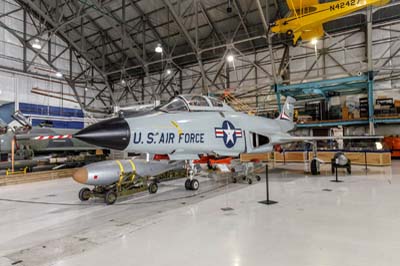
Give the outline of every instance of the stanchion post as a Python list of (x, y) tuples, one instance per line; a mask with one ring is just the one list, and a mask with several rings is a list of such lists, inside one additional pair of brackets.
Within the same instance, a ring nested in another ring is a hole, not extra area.
[(259, 201), (259, 203), (263, 204), (270, 205), (278, 203), (277, 201), (273, 201), (269, 199), (269, 171), (268, 164), (266, 164), (266, 200), (262, 201)]
[(365, 171), (368, 171), (367, 165), (368, 167), (367, 160), (367, 151), (364, 151), (364, 156), (365, 154), (364, 158), (365, 164)]
[(334, 167), (335, 171), (335, 180), (331, 180), (331, 182), (334, 182), (339, 183), (344, 181), (338, 179), (338, 167), (336, 166)]

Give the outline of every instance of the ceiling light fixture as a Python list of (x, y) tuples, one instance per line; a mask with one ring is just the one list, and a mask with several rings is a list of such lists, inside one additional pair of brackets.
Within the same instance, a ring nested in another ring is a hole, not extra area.
[(42, 48), (42, 47), (39, 40), (37, 39), (35, 39), (32, 45), (32, 48), (39, 50)]
[(63, 74), (60, 72), (56, 72), (55, 76), (56, 74), (56, 77), (61, 78), (63, 77)]
[(234, 56), (231, 54), (230, 53), (227, 57), (227, 61), (231, 63), (232, 62), (234, 61)]
[(316, 45), (318, 43), (318, 39), (314, 38), (311, 40), (311, 44), (314, 45)]
[(158, 44), (155, 48), (155, 52), (158, 53), (162, 53), (163, 52), (163, 48), (162, 48), (161, 44)]

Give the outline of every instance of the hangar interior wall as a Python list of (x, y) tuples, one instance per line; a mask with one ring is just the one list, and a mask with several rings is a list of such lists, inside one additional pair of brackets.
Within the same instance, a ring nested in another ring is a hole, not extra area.
[[(5, 15), (0, 18), (0, 24), (3, 23), (0, 29), (0, 104), (8, 102), (15, 102), (17, 107), (19, 103), (33, 103), (43, 105), (81, 109), (73, 90), (63, 78), (56, 77), (56, 71), (49, 66), (45, 59), (50, 59), (52, 63), (62, 75), (74, 78), (78, 76), (89, 64), (82, 59), (78, 59), (70, 50), (65, 42), (55, 35), (50, 35), (50, 33), (40, 29), (43, 25), (29, 14), (25, 14), (22, 8), (13, 0), (0, 0), (0, 16)], [(103, 102), (95, 98), (101, 88), (105, 84), (91, 84), (86, 81), (76, 82), (75, 86), (78, 96), (82, 102), (87, 103), (93, 101), (90, 106), (93, 108), (104, 106)], [(37, 51), (28, 48), (15, 36), (24, 37), (24, 29), (31, 44), (38, 38), (42, 47), (39, 53), (41, 57), (37, 55)], [(93, 70), (93, 79), (99, 78), (99, 74)], [(38, 93), (32, 93), (33, 87), (42, 90)], [(110, 99), (104, 98), (105, 103)], [(47, 97), (48, 94), (56, 97)], [(10, 28), (4, 28), (5, 24)], [(26, 57), (23, 56), (26, 51)]]

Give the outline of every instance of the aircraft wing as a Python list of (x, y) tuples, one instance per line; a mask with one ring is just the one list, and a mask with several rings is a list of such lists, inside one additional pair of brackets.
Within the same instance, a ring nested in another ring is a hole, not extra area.
[(302, 36), (301, 34), (302, 40), (310, 40), (314, 38), (318, 38), (323, 36), (324, 35), (324, 31), (323, 24), (318, 24), (312, 27), (306, 27), (302, 32)]
[[(292, 10), (298, 10), (303, 7), (303, 8), (306, 7), (314, 5), (319, 4), (319, 0), (286, 0), (286, 3), (289, 9)], [(280, 2), (279, 0), (278, 2)]]
[(282, 143), (297, 142), (309, 142), (321, 140), (367, 140), (374, 139), (379, 140), (385, 138), (382, 136), (325, 136), (292, 136), (288, 136), (280, 137), (279, 139)]

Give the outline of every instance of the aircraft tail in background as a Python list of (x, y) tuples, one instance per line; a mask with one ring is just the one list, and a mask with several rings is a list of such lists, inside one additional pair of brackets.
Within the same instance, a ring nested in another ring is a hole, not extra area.
[(288, 131), (292, 130), (295, 126), (294, 121), (293, 123), (294, 111), (294, 104), (296, 101), (293, 97), (287, 96), (285, 103), (282, 108), (281, 112), (276, 120), (280, 123), (282, 129), (286, 131)]

